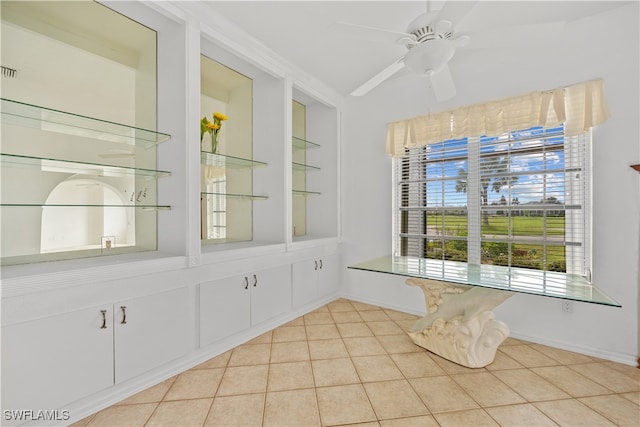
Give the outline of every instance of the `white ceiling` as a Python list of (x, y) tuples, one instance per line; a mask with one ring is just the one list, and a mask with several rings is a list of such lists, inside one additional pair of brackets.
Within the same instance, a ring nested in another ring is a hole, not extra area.
[[(347, 95), (354, 89), (404, 54), (406, 50), (404, 46), (360, 40), (342, 35), (331, 25), (338, 21), (404, 32), (408, 23), (418, 15), (426, 11), (428, 4), (424, 1), (213, 1), (206, 3), (223, 16), (240, 27), (271, 50), (343, 95)], [(561, 21), (569, 22), (584, 19), (630, 3), (614, 1), (494, 1), (480, 0), (455, 27), (456, 32), (471, 32), (475, 30), (502, 29), (506, 30), (510, 27)], [(499, 50), (485, 48), (480, 55), (474, 54), (474, 66), (483, 67), (478, 62), (480, 57), (491, 61), (491, 55), (501, 54)], [(458, 51), (450, 63), (454, 78), (456, 64), (464, 61), (464, 57), (474, 53), (470, 49)], [(440, 10), (444, 1), (433, 1), (429, 3), (430, 10)]]

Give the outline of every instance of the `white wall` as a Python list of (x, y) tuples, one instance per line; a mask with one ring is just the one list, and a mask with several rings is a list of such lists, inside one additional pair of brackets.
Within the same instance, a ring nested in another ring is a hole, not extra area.
[[(633, 364), (638, 352), (638, 320), (640, 181), (629, 165), (640, 161), (638, 121), (639, 113), (639, 37), (638, 30), (639, 4), (635, 3), (588, 19), (568, 24), (565, 39), (549, 49), (513, 52), (487, 52), (486, 57), (460, 54), (450, 64), (459, 95), (444, 104), (435, 103), (423, 80), (415, 77), (401, 78), (388, 82), (363, 98), (352, 98), (347, 102), (344, 115), (343, 174), (343, 209), (344, 261), (346, 265), (391, 253), (391, 160), (384, 152), (385, 123), (392, 121), (475, 103), (567, 85), (596, 78), (603, 78), (611, 118), (593, 131), (594, 170), (593, 175), (593, 284), (622, 304), (622, 309), (584, 303), (574, 303), (573, 313), (563, 313), (557, 299), (517, 294), (497, 309), (495, 315), (509, 325), (513, 336)], [(424, 312), (425, 308), (421, 291), (404, 285), (402, 278), (379, 274), (344, 270), (344, 290), (349, 296), (415, 312)]]

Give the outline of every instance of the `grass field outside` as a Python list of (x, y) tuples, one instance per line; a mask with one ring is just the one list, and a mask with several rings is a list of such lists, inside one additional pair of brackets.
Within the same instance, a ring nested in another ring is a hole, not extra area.
[[(481, 224), (481, 233), (484, 235), (493, 235), (500, 236), (509, 234), (509, 227), (511, 227), (511, 234), (515, 236), (542, 236), (546, 226), (546, 234), (549, 236), (563, 236), (565, 232), (565, 220), (564, 216), (543, 217), (541, 216), (515, 216), (511, 217), (500, 215), (494, 215), (489, 217), (489, 224)], [(446, 234), (459, 235), (466, 235), (467, 225), (467, 217), (462, 215), (427, 215), (427, 227), (433, 229), (442, 230), (443, 224)]]
[[(492, 242), (484, 241), (481, 248), (482, 256), (482, 263), (555, 271), (566, 271), (565, 249), (563, 245), (546, 245), (535, 242), (529, 243), (513, 243), (509, 246), (508, 242)], [(495, 239), (506, 238), (510, 235), (516, 238), (541, 238), (545, 233), (550, 243), (562, 243), (565, 232), (565, 218), (561, 216), (544, 217), (540, 216), (514, 216), (510, 218), (502, 215), (493, 215), (488, 218), (489, 224), (482, 224), (481, 231), (483, 237)], [(467, 217), (463, 215), (427, 215), (427, 225), (428, 233), (449, 238), (461, 237), (461, 240), (430, 240), (427, 246), (427, 258), (439, 258), (467, 262), (467, 247), (465, 238), (467, 234)]]

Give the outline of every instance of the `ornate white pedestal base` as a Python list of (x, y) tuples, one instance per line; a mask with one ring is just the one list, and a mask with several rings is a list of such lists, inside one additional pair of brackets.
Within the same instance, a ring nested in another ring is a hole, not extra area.
[(493, 362), (497, 348), (509, 335), (509, 329), (507, 325), (495, 319), (493, 309), (510, 297), (514, 293), (494, 289), (453, 284), (434, 280), (413, 278), (406, 281), (408, 285), (421, 287), (425, 295), (427, 315), (416, 322), (409, 334), (415, 344), (456, 363), (467, 367), (476, 368), (483, 367)]

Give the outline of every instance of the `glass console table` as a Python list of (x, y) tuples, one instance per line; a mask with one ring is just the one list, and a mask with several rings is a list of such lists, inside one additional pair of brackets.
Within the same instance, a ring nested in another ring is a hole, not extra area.
[(493, 362), (497, 348), (509, 335), (508, 325), (495, 319), (493, 309), (517, 292), (618, 307), (622, 307), (582, 277), (563, 273), (502, 266), (469, 264), (460, 262), (409, 257), (386, 256), (352, 265), (347, 268), (351, 269), (405, 276), (407, 285), (420, 287), (424, 293), (427, 310), (426, 316), (416, 322), (409, 334), (414, 343), (456, 363), (473, 368), (483, 367)]
[(410, 277), (437, 280), (454, 284), (468, 285), (529, 294), (621, 307), (621, 305), (609, 297), (581, 276), (562, 273), (503, 266), (469, 264), (461, 262), (411, 257), (405, 257), (385, 256), (349, 266), (348, 268)]

